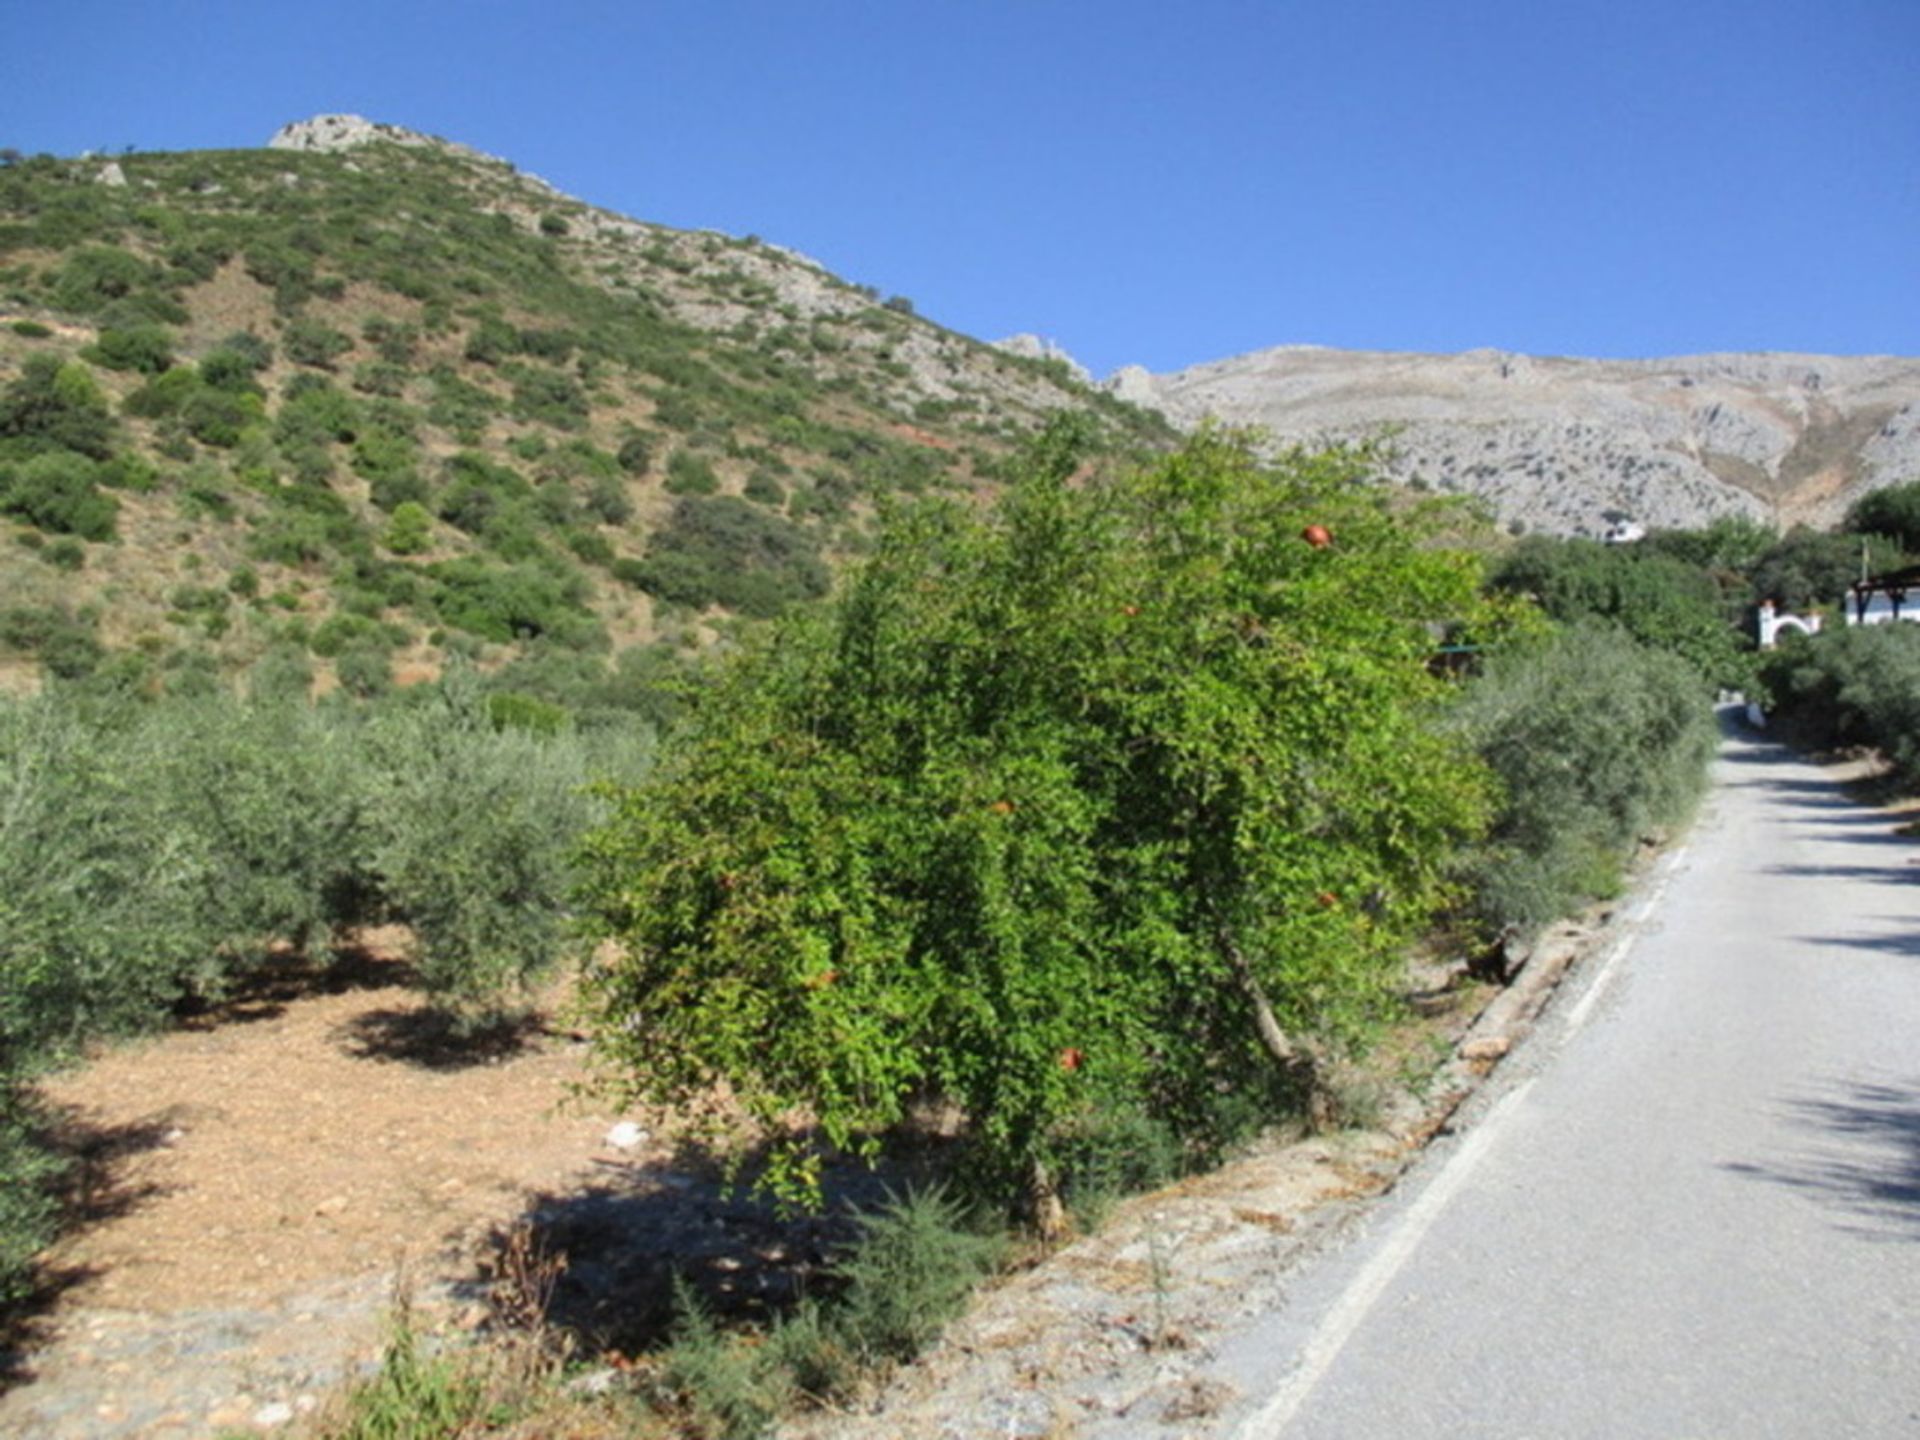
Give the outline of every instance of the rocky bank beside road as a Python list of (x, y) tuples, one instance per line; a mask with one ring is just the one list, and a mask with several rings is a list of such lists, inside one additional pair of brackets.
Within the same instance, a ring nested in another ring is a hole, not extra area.
[(1454, 1005), (1426, 1034), (1448, 1054), (1417, 1086), (1383, 1094), (1380, 1117), (1369, 1127), (1304, 1138), (1274, 1137), (1234, 1164), (1120, 1204), (1096, 1232), (985, 1293), (929, 1354), (900, 1374), (862, 1410), (793, 1421), (779, 1431), (785, 1440), (1095, 1440), (1151, 1432), (1173, 1437), (1211, 1433), (1213, 1416), (1243, 1397), (1214, 1373), (1219, 1346), (1239, 1329), (1278, 1308), (1301, 1261), (1339, 1238), (1459, 1114), (1487, 1075), (1526, 1033), (1570, 965), (1613, 944), (1621, 923), (1617, 904), (1554, 927), (1540, 939), (1511, 983), (1480, 1006), (1486, 989), (1435, 990)]

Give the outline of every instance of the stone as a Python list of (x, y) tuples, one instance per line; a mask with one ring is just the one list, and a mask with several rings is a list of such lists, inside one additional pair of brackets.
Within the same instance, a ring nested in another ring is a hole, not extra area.
[(284, 1401), (275, 1401), (261, 1407), (252, 1418), (255, 1425), (264, 1428), (276, 1428), (292, 1421), (296, 1413), (293, 1405)]
[(108, 162), (96, 176), (96, 182), (111, 188), (125, 187), (128, 183), (126, 175), (118, 162)]
[(650, 1137), (650, 1132), (633, 1121), (621, 1121), (610, 1128), (605, 1137), (605, 1144), (613, 1149), (628, 1150), (635, 1149), (646, 1142)]
[(1512, 1042), (1509, 1037), (1501, 1035), (1490, 1035), (1471, 1040), (1462, 1045), (1460, 1053), (1463, 1059), (1470, 1061), (1493, 1061), (1505, 1056), (1511, 1050)]

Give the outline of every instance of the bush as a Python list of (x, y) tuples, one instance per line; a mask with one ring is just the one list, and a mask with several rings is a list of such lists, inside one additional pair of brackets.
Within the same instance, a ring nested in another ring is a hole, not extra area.
[(669, 457), (665, 488), (671, 495), (713, 495), (719, 488), (718, 478), (707, 459), (687, 449), (678, 449)]
[(1803, 611), (1843, 601), (1850, 586), (1861, 577), (1863, 538), (1867, 552), (1864, 566), (1873, 573), (1896, 568), (1902, 559), (1897, 543), (1877, 535), (1864, 536), (1814, 531), (1798, 526), (1767, 552), (1754, 569), (1752, 583), (1755, 600), (1773, 599), (1785, 611)]
[(377, 912), (379, 884), (369, 856), (368, 826), (379, 792), (368, 784), (354, 728), (301, 703), (237, 702), (222, 692), (194, 702), (177, 701), (158, 707), (148, 725), (167, 758), (160, 772), (198, 897), (196, 911), (207, 953), (221, 957), (222, 972), (257, 964), (279, 943), (302, 952), (317, 941), (327, 945)]
[[(774, 1121), (804, 1107), (828, 1144), (872, 1154), (913, 1093), (942, 1094), (969, 1118), (980, 1180), (1048, 1215), (1065, 1130), (1091, 1109), (1150, 1109), (1183, 1133), (1205, 1126), (1223, 1089), (1313, 1091), (1328, 1050), (1360, 1041), (1400, 963), (1404, 939), (1432, 918), (1455, 847), (1485, 816), (1484, 772), (1427, 721), (1444, 688), (1428, 671), (1431, 621), (1477, 616), (1477, 565), (1431, 538), (1447, 517), (1396, 513), (1346, 453), (1261, 465), (1238, 443), (1209, 432), (1135, 477), (1080, 485), (1074, 436), (1051, 429), (991, 516), (933, 503), (896, 517), (833, 607), (803, 614), (729, 670), (673, 737), (655, 784), (617, 794), (615, 818), (591, 838), (588, 901), (597, 929), (621, 948), (591, 979), (601, 1049), (639, 1084), (666, 1098), (723, 1077), (747, 1111)], [(807, 1197), (817, 1161), (803, 1141), (778, 1152), (764, 1183)], [(1329, 527), (1340, 542), (1319, 549), (1300, 538), (1309, 523)], [(759, 525), (778, 520), (733, 499)]]
[(421, 554), (430, 546), (432, 518), (423, 506), (412, 500), (406, 500), (395, 506), (384, 540), (386, 547), (394, 554), (407, 556)]
[(60, 361), (53, 356), (37, 355), (28, 357), (21, 374), (0, 393), (0, 443), (10, 439), (30, 453), (48, 449), (66, 449), (103, 461), (111, 455), (116, 431), (106, 400), (85, 364)]
[(69, 1056), (91, 1037), (148, 1028), (205, 963), (193, 904), (192, 861), (169, 817), (163, 789), (155, 780), (162, 753), (131, 712), (90, 710), (58, 693), (30, 700), (0, 702), (0, 992), (0, 1082)]
[(651, 444), (645, 436), (635, 434), (627, 437), (621, 444), (617, 452), (617, 459), (620, 466), (626, 473), (637, 476), (646, 474), (651, 465)]
[(462, 557), (430, 565), (428, 573), (436, 583), (434, 603), (444, 623), (500, 644), (549, 636), (562, 643), (580, 645), (593, 643), (599, 631), (583, 602), (579, 577), (561, 577), (533, 565), (496, 565), (475, 557)]
[(1488, 932), (1530, 932), (1596, 896), (1610, 893), (1633, 846), (1659, 827), (1680, 821), (1703, 790), (1717, 736), (1705, 682), (1684, 660), (1640, 644), (1622, 629), (1590, 622), (1565, 629), (1544, 643), (1490, 658), (1485, 672), (1465, 690), (1455, 720), (1461, 732), (1502, 783), (1503, 797), (1488, 843), (1468, 859), (1469, 909)]
[(72, 252), (53, 280), (53, 302), (63, 310), (84, 314), (94, 313), (114, 302), (131, 296), (152, 281), (153, 273), (148, 265), (127, 251), (112, 247), (90, 246)]
[(473, 676), (455, 671), (420, 703), (384, 714), (374, 732), (383, 797), (376, 854), (384, 890), (396, 914), (412, 927), (420, 982), (443, 1005), (476, 1018), (494, 1018), (562, 954), (573, 849), (594, 808), (581, 790), (586, 780), (580, 749), (512, 726), (498, 728)]
[(167, 329), (159, 325), (147, 324), (124, 328), (108, 328), (101, 331), (95, 344), (85, 351), (86, 358), (106, 368), (157, 375), (173, 364), (173, 337)]
[(1796, 742), (1821, 748), (1864, 746), (1881, 750), (1906, 786), (1920, 785), (1920, 626), (1903, 622), (1870, 626), (1840, 627), (1812, 636), (1788, 636), (1763, 662), (1762, 681), (1770, 700), (1770, 715), (1780, 730)]
[(972, 1228), (959, 1206), (939, 1189), (892, 1198), (879, 1210), (858, 1217), (859, 1235), (849, 1253), (832, 1268), (843, 1285), (836, 1303), (804, 1302), (761, 1336), (728, 1334), (689, 1285), (676, 1281), (673, 1341), (663, 1358), (661, 1379), (708, 1434), (740, 1440), (759, 1438), (802, 1395), (818, 1403), (851, 1396), (858, 1382), (915, 1357), (960, 1313), (973, 1289), (1004, 1259), (1005, 1240)]
[(1853, 533), (1878, 535), (1890, 539), (1909, 555), (1920, 554), (1920, 481), (1889, 486), (1862, 497), (1851, 506), (1846, 517), (1845, 528)]
[(115, 536), (118, 505), (112, 496), (102, 492), (97, 485), (98, 468), (91, 460), (72, 452), (41, 454), (9, 467), (0, 466), (0, 511), (17, 517), (47, 532), (75, 535), (90, 541), (108, 541)]
[(718, 604), (758, 617), (771, 617), (793, 603), (825, 595), (831, 578), (814, 539), (792, 522), (732, 496), (690, 496), (678, 500), (667, 524), (654, 534), (642, 564), (625, 571), (617, 563), (614, 574), (669, 602), (697, 607)]
[(282, 335), (281, 347), (288, 360), (295, 364), (330, 371), (339, 357), (353, 348), (351, 338), (317, 321), (303, 318), (289, 322)]
[(1727, 622), (1720, 589), (1706, 570), (1671, 555), (1637, 545), (1603, 545), (1587, 540), (1531, 536), (1518, 543), (1489, 578), (1495, 589), (1535, 596), (1549, 616), (1564, 623), (1599, 620), (1615, 623), (1645, 644), (1683, 657), (1711, 682), (1736, 688), (1750, 681), (1752, 661), (1739, 636)]

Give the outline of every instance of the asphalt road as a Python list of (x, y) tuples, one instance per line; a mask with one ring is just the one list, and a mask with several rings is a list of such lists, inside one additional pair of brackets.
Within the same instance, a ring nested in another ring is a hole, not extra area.
[(1327, 1440), (1331, 1437), (1920, 1437), (1920, 841), (1896, 835), (1888, 816), (1850, 802), (1828, 775), (1777, 747), (1735, 732), (1718, 762), (1716, 790), (1690, 840), (1639, 897), (1621, 947), (1584, 967), (1481, 1099), (1473, 1123), (1435, 1149), (1350, 1241), (1304, 1268), (1283, 1312), (1221, 1344), (1213, 1368), (1243, 1396), (1206, 1429), (1242, 1440)]

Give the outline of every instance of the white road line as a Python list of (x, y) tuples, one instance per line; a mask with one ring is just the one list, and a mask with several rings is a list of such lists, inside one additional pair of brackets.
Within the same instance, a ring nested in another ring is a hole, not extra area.
[[(1300, 1360), (1266, 1404), (1234, 1433), (1234, 1440), (1276, 1440), (1332, 1365), (1344, 1347), (1424, 1237), (1452, 1196), (1464, 1187), (1504, 1123), (1535, 1083), (1531, 1078), (1520, 1083), (1499, 1100), (1467, 1135), (1448, 1162), (1400, 1219), (1395, 1230), (1350, 1283), (1301, 1352)], [(1615, 943), (1566, 1018), (1568, 1035), (1583, 1025), (1638, 939), (1638, 931), (1657, 909), (1688, 847), (1683, 844), (1664, 858), (1641, 901), (1627, 918), (1628, 932)]]
[(1601, 963), (1578, 1000), (1566, 1014), (1566, 1034), (1576, 1033), (1586, 1022), (1595, 1006), (1608, 989), (1620, 964), (1632, 950), (1639, 937), (1637, 932), (1649, 919), (1662, 901), (1687, 847), (1683, 844), (1663, 859), (1644, 897), (1627, 918), (1627, 932), (1612, 948)]
[(1286, 1427), (1428, 1231), (1452, 1196), (1466, 1184), (1473, 1170), (1498, 1135), (1499, 1128), (1535, 1083), (1530, 1078), (1514, 1088), (1468, 1133), (1450, 1160), (1401, 1217), (1393, 1233), (1351, 1282), (1302, 1351), (1300, 1361), (1267, 1403), (1235, 1432), (1235, 1440), (1274, 1440)]

